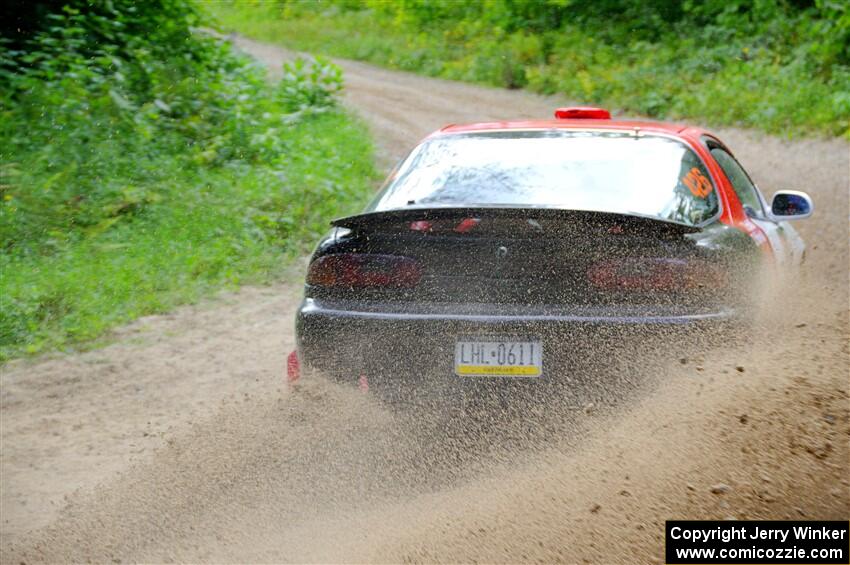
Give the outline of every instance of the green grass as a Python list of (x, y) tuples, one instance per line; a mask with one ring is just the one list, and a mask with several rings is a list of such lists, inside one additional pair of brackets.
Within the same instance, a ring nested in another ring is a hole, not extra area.
[[(0, 254), (0, 360), (81, 344), (96, 338), (114, 326), (144, 315), (164, 312), (218, 291), (248, 283), (264, 283), (277, 279), (293, 257), (301, 256), (326, 229), (329, 218), (360, 209), (375, 183), (371, 142), (362, 123), (338, 111), (301, 120), (288, 133), (289, 152), (284, 170), (243, 164), (215, 169), (188, 167), (179, 157), (157, 156), (147, 167), (158, 172), (151, 186), (139, 185), (136, 189), (162, 195), (137, 216), (125, 218), (101, 232), (95, 230), (68, 240), (47, 240), (38, 252), (24, 251)], [(109, 180), (117, 185), (125, 181), (116, 170)], [(18, 166), (25, 170), (33, 164), (22, 162)]]
[[(481, 14), (453, 20), (413, 21), (416, 9), (426, 13), (430, 6), (412, 3), (410, 8), (371, 2), (372, 9), (349, 9), (345, 1), (316, 4), (275, 5), (242, 0), (234, 2), (206, 2), (201, 4), (228, 29), (294, 49), (372, 62), (378, 65), (457, 80), (564, 95), (567, 100), (608, 107), (621, 114), (638, 114), (656, 118), (697, 120), (715, 126), (732, 125), (750, 127), (786, 137), (817, 134), (850, 136), (850, 69), (838, 64), (818, 66), (813, 53), (826, 48), (815, 41), (822, 22), (804, 14), (794, 20), (779, 14), (763, 25), (757, 35), (740, 29), (707, 26), (687, 32), (683, 24), (668, 33), (647, 40), (633, 34), (627, 23), (614, 21), (605, 30), (569, 22), (555, 29), (527, 33), (522, 25), (515, 31), (475, 20)], [(446, 4), (445, 10), (477, 12), (487, 8)], [(837, 21), (847, 28), (847, 14)], [(785, 39), (800, 41), (798, 45), (784, 44)]]
[(340, 69), (324, 61), (287, 63), (280, 81), (269, 82), (265, 68), (234, 52), (228, 43), (192, 30), (208, 25), (190, 0), (139, 3), (132, 0), (113, 0), (107, 3), (78, 3), (29, 22), (31, 28), (14, 41), (0, 40), (0, 361), (43, 352), (91, 346), (111, 328), (144, 315), (159, 313), (229, 288), (275, 280), (327, 230), (329, 219), (361, 209), (376, 183), (372, 144), (365, 126), (336, 103), (343, 81)]

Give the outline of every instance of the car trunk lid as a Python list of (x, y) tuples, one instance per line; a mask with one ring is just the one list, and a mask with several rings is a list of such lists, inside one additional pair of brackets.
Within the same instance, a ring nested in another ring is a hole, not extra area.
[[(334, 220), (333, 225), (351, 231), (345, 238), (348, 250), (361, 254), (405, 257), (415, 260), (421, 269), (421, 277), (415, 288), (361, 289), (360, 296), (416, 301), (551, 304), (593, 304), (620, 300), (635, 304), (680, 290), (677, 285), (664, 285), (658, 275), (681, 276), (675, 262), (690, 262), (695, 252), (694, 243), (688, 235), (700, 232), (700, 228), (648, 217), (610, 213), (539, 208), (415, 208), (363, 214)], [(654, 284), (642, 283), (642, 277), (658, 279)]]

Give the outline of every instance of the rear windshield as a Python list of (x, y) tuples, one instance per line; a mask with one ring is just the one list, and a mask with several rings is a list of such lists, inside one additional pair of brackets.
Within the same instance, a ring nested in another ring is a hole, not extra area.
[(420, 145), (397, 167), (366, 211), (379, 211), (404, 208), (446, 206), (542, 207), (609, 212), (647, 216), (692, 225), (703, 223), (718, 213), (718, 197), (706, 169), (697, 155), (682, 142), (658, 136), (635, 136), (625, 133), (542, 131), (488, 132), (437, 137)]

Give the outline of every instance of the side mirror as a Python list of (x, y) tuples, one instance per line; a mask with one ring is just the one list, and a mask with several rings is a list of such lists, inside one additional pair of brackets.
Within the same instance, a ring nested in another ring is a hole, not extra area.
[(771, 212), (773, 216), (780, 220), (793, 220), (806, 218), (812, 215), (814, 208), (811, 198), (805, 192), (786, 190), (775, 192), (772, 201), (771, 208)]

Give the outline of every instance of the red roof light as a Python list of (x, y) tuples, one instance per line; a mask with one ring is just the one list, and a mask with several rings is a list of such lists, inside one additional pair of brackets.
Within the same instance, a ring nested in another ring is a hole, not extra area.
[(611, 118), (610, 112), (606, 109), (593, 107), (564, 107), (555, 109), (555, 119), (601, 119), (610, 120)]

